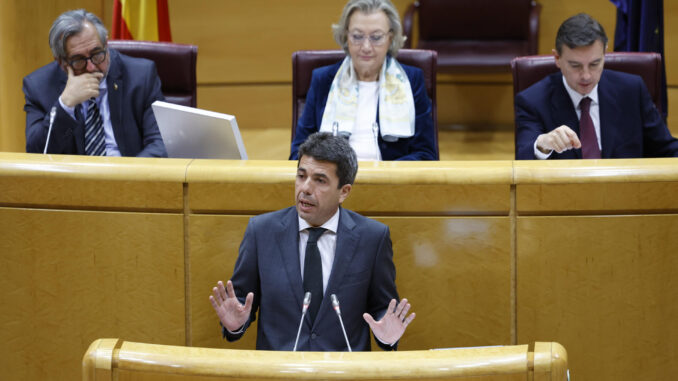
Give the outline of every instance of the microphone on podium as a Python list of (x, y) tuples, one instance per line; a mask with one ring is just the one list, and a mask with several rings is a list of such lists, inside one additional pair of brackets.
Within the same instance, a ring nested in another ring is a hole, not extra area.
[(48, 132), (44, 149), (43, 154), (46, 154), (49, 141), (53, 124), (56, 114), (56, 106), (53, 106), (50, 111), (50, 120), (49, 125)]
[(349, 352), (353, 352), (351, 347), (346, 333), (341, 315), (340, 306), (339, 301), (335, 294), (331, 294), (331, 299), (332, 305), (339, 319), (339, 320), (341, 327)]
[(311, 292), (306, 292), (304, 296), (301, 319), (300, 320), (298, 330), (296, 337), (294, 346), (293, 351), (296, 351), (302, 325), (304, 317), (307, 311), (311, 301)]

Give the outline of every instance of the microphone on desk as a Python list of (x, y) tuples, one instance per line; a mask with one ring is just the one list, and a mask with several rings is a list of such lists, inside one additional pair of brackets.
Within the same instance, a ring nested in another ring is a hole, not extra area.
[(300, 336), (300, 332), (302, 325), (304, 317), (307, 311), (311, 301), (311, 292), (306, 292), (304, 296), (301, 319), (300, 320), (298, 330), (296, 337), (294, 346), (293, 351), (296, 351), (298, 342)]
[(338, 317), (341, 327), (349, 352), (353, 352), (351, 347), (346, 333), (341, 315), (340, 306), (339, 301), (336, 295), (337, 294), (331, 294), (331, 299), (332, 305)]
[(50, 120), (49, 125), (48, 132), (44, 149), (43, 154), (46, 154), (51, 133), (51, 131), (56, 114), (56, 106), (53, 106), (50, 112)]

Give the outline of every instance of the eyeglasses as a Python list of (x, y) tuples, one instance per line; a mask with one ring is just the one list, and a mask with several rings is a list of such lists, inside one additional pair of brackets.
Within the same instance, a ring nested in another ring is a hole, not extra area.
[(369, 41), (371, 46), (380, 46), (386, 43), (386, 37), (389, 33), (382, 33), (367, 35), (362, 34), (358, 33), (349, 33), (349, 41), (351, 44), (361, 46), (365, 41), (365, 40)]
[(87, 65), (87, 60), (91, 61), (94, 65), (98, 65), (102, 63), (105, 59), (108, 50), (102, 50), (95, 53), (88, 57), (85, 57), (74, 59), (68, 62), (71, 67), (75, 70), (83, 70)]

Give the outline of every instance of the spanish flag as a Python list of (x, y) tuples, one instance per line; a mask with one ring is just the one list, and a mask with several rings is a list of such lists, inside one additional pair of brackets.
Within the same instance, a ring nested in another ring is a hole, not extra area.
[(169, 22), (169, 16), (167, 0), (114, 0), (113, 11), (112, 39), (128, 39), (152, 41), (164, 41), (171, 42), (171, 34)]

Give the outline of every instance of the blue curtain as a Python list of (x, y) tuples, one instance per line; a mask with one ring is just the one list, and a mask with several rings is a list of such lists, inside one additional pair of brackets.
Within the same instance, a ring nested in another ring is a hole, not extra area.
[(663, 0), (610, 0), (617, 8), (617, 19), (614, 42), (614, 51), (645, 52), (656, 52), (661, 54), (662, 58), (662, 107), (665, 120), (668, 114), (664, 49), (664, 33)]

